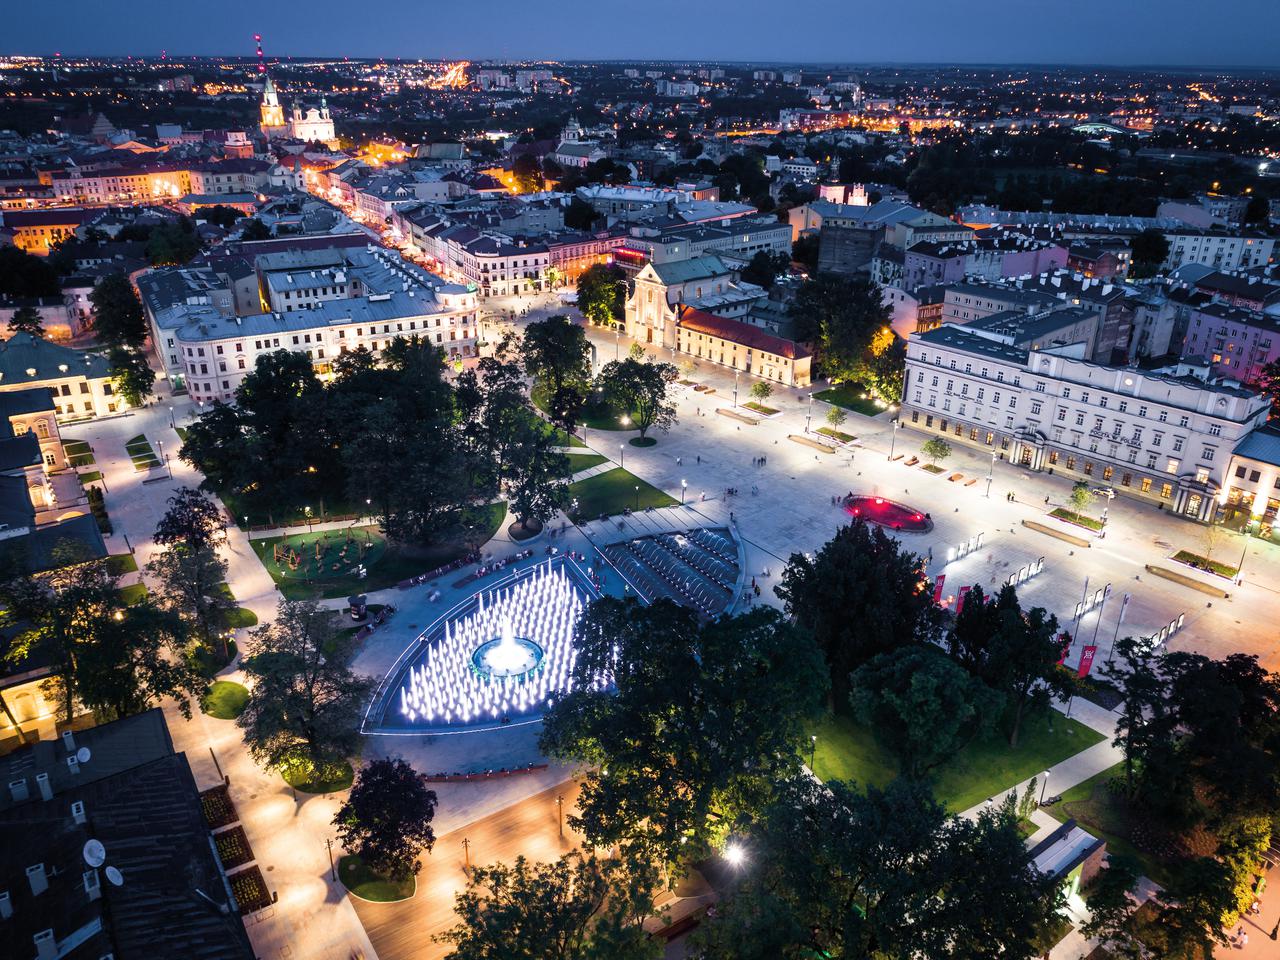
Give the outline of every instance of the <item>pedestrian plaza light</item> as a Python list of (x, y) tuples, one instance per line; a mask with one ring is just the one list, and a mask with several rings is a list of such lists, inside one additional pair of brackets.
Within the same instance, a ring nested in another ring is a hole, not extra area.
[(725, 859), (733, 868), (740, 868), (745, 861), (745, 852), (740, 845), (731, 842), (725, 847), (724, 854)]

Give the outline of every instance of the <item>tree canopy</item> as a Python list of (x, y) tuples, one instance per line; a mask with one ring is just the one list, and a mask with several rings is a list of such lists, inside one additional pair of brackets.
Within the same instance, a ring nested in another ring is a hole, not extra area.
[(110, 347), (139, 348), (146, 339), (148, 331), (141, 303), (129, 279), (122, 272), (116, 272), (101, 279), (90, 294), (90, 299), (93, 306), (93, 330), (100, 341)]
[(795, 324), (796, 340), (814, 343), (818, 361), (825, 375), (839, 380), (865, 380), (870, 362), (888, 350), (876, 337), (889, 326), (892, 310), (884, 303), (880, 286), (868, 278), (851, 278), (822, 272), (810, 278), (799, 290), (789, 309)]
[(579, 310), (591, 323), (603, 326), (621, 322), (624, 317), (627, 285), (624, 272), (614, 264), (595, 264), (582, 273), (577, 282), (577, 305)]
[(676, 406), (668, 397), (669, 387), (678, 379), (679, 371), (673, 364), (646, 359), (638, 360), (630, 356), (621, 360), (609, 361), (600, 372), (599, 382), (611, 404), (617, 409), (628, 415), (642, 438), (655, 426), (664, 433), (676, 422)]
[(427, 779), (402, 759), (376, 759), (359, 770), (348, 796), (333, 819), (342, 845), (380, 876), (402, 880), (419, 873), (421, 852), (433, 849), (435, 836), (431, 825), (437, 802), (436, 793), (427, 787)]

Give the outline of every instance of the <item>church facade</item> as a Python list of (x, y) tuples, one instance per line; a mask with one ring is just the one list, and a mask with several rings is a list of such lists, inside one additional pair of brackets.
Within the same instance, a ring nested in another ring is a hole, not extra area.
[(260, 110), (260, 130), (267, 139), (294, 139), (309, 142), (320, 142), (332, 147), (337, 145), (334, 125), (326, 100), (322, 98), (319, 107), (309, 107), (304, 109), (296, 103), (287, 116), (279, 98), (278, 92), (269, 74), (265, 80)]

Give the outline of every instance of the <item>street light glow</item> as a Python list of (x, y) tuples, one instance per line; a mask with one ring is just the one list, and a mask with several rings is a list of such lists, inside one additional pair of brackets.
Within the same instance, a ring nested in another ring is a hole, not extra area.
[(740, 845), (734, 843), (730, 843), (725, 847), (724, 856), (727, 862), (732, 866), (736, 868), (740, 867), (745, 861), (745, 852)]

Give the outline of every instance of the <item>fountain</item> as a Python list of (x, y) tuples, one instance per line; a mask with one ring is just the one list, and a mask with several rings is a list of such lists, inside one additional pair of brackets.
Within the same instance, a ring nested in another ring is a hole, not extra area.
[[(418, 727), (476, 727), (539, 714), (558, 697), (574, 688), (573, 669), (577, 654), (572, 644), (574, 629), (588, 598), (587, 589), (567, 573), (567, 561), (552, 561), (519, 573), (509, 585), (479, 592), (469, 613), (444, 622), (439, 632), (428, 638), (424, 649), (399, 678), (398, 702), (388, 702), (383, 722)], [(610, 681), (605, 675), (594, 677), (591, 687), (602, 690)]]

